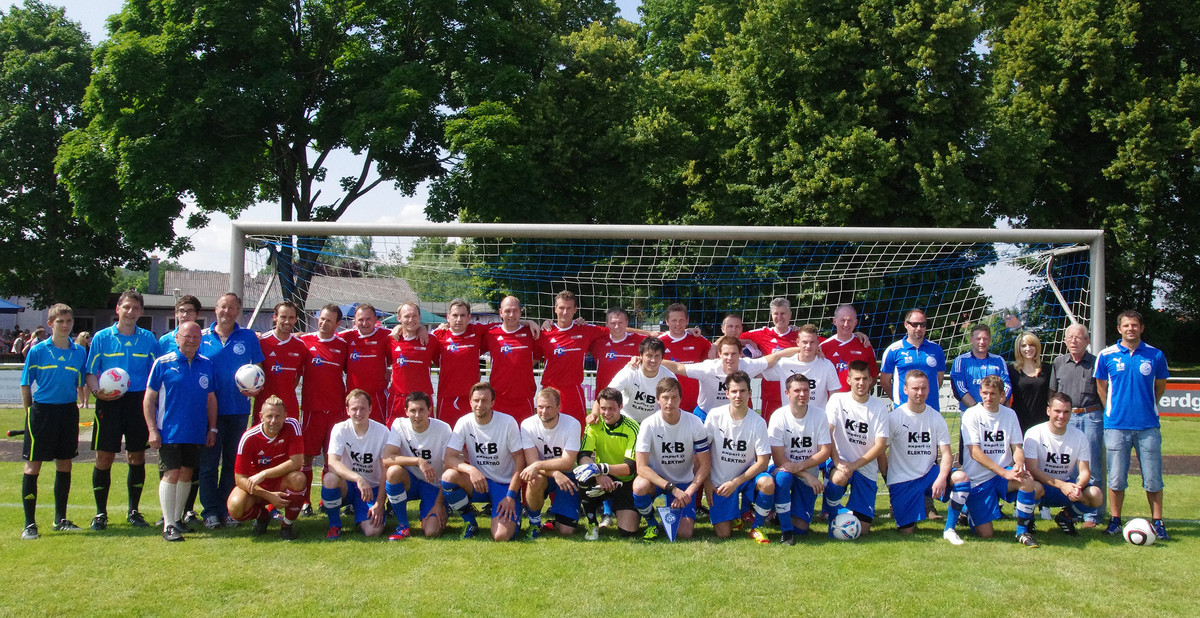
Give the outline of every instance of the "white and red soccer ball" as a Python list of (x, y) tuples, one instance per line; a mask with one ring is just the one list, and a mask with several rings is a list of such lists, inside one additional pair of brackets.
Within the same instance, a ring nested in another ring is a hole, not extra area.
[(104, 370), (98, 377), (98, 385), (100, 393), (109, 396), (120, 396), (124, 394), (128, 391), (130, 384), (130, 375), (123, 369), (118, 367), (115, 367)]

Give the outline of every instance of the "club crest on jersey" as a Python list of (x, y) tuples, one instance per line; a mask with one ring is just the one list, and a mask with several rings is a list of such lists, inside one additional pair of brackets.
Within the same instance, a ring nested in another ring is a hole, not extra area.
[(554, 355), (557, 356), (562, 356), (566, 354), (567, 352), (566, 348), (562, 347), (556, 347), (554, 351)]
[(501, 347), (501, 353), (506, 355), (511, 353), (514, 349), (513, 346), (509, 345), (510, 344), (506, 344)]
[(608, 360), (614, 360), (617, 358), (617, 354), (613, 351), (609, 350), (605, 355), (605, 359)]
[(926, 364), (930, 367), (936, 367), (937, 362), (935, 358), (933, 356), (929, 356), (927, 355), (925, 361), (926, 359)]
[(246, 350), (245, 346), (242, 342), (238, 342), (234, 344), (233, 349), (234, 354), (239, 356), (245, 354)]
[(209, 389), (209, 377), (205, 374), (200, 375), (198, 380), (199, 386), (203, 389)]
[(400, 366), (402, 367), (406, 365), (408, 361), (407, 361), (406, 357), (402, 356), (396, 359), (396, 365)]
[[(312, 356), (312, 364), (315, 366), (320, 366), (325, 363), (324, 359), (318, 356)], [(311, 351), (315, 352), (315, 348)]]
[(451, 344), (447, 344), (446, 349), (449, 352), (454, 352), (458, 351), (459, 347), (458, 344), (454, 343), (449, 343)]
[(1150, 376), (1152, 372), (1152, 365), (1147, 361), (1141, 363), (1139, 370), (1143, 376)]
[(275, 374), (279, 374), (283, 371), (283, 367), (280, 363), (276, 363), (271, 366), (271, 372)]
[(349, 360), (354, 361), (356, 361), (360, 359), (360, 354), (356, 351), (352, 351), (349, 356)]

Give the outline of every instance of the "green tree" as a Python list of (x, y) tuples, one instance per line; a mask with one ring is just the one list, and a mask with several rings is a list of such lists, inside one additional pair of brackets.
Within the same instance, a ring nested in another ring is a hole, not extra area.
[(82, 124), (81, 102), (90, 76), (92, 48), (79, 25), (66, 19), (62, 9), (29, 0), (21, 7), (14, 6), (5, 14), (0, 14), (0, 146), (0, 241), (7, 249), (0, 253), (0, 296), (16, 295), (29, 296), (39, 307), (62, 301), (75, 306), (93, 306), (104, 301), (116, 265), (128, 262), (141, 262), (127, 247), (121, 234), (110, 231), (98, 231), (75, 215), (71, 201), (54, 173), (54, 159), (61, 136)]
[(991, 35), (992, 86), (989, 100), (994, 111), (989, 139), (996, 145), (994, 200), (1017, 224), (1032, 227), (1102, 228), (1106, 230), (1106, 285), (1110, 312), (1132, 307), (1145, 311), (1165, 291), (1170, 305), (1191, 313), (1200, 299), (1200, 226), (1189, 209), (1200, 196), (1200, 13), (1193, 4), (1158, 0), (1101, 2), (1097, 0), (1058, 0), (1005, 7)]

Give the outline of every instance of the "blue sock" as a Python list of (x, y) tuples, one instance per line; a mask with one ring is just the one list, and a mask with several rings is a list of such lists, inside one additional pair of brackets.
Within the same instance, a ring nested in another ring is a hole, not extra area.
[(603, 500), (603, 515), (610, 516), (610, 517), (614, 515), (614, 513), (610, 499)]
[(1015, 512), (1017, 522), (1016, 531), (1016, 535), (1020, 535), (1028, 531), (1028, 528), (1032, 521), (1036, 500), (1034, 492), (1018, 491)]
[(409, 528), (409, 523), (407, 509), (407, 502), (408, 498), (406, 489), (402, 483), (395, 483), (385, 482), (385, 493), (394, 513), (397, 518), (399, 527)]
[(779, 470), (775, 476), (776, 488), (774, 496), (774, 506), (781, 531), (786, 532), (794, 530), (791, 519), (792, 498), (792, 488), (795, 477), (787, 471)]
[(847, 487), (838, 485), (828, 480), (825, 485), (823, 512), (825, 512), (831, 523), (834, 516), (838, 513), (838, 509), (841, 507), (840, 502), (847, 490)]
[(648, 526), (658, 526), (652, 505), (654, 498), (654, 494), (643, 495), (633, 494), (634, 506), (646, 521)]
[(952, 486), (947, 515), (945, 521), (944, 529), (953, 529), (965, 507), (965, 501), (969, 493), (970, 486), (969, 482), (956, 483)]
[(465, 490), (453, 483), (442, 481), (442, 490), (447, 506), (451, 509), (458, 512), (467, 523), (474, 524), (476, 523), (474, 511), (470, 508), (469, 499)]
[(766, 517), (772, 509), (774, 504), (774, 495), (763, 492), (757, 492), (754, 502), (754, 513), (753, 528), (757, 528), (761, 526)]
[(541, 511), (535, 511), (528, 507), (527, 506), (526, 510), (529, 521), (532, 528), (538, 528), (542, 525), (541, 522)]
[(341, 514), (342, 498), (340, 489), (336, 488), (328, 488), (322, 487), (321, 492), (322, 502), (327, 515), (330, 527), (342, 528), (342, 523)]

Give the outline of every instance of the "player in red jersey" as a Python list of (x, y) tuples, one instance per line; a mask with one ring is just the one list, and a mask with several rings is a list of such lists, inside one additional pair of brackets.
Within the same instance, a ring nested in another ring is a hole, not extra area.
[[(711, 343), (702, 337), (688, 332), (688, 315), (686, 307), (678, 302), (668, 306), (666, 310), (666, 322), (668, 331), (660, 335), (666, 347), (664, 358), (680, 363), (696, 363), (707, 359)], [(699, 387), (695, 378), (678, 377), (682, 391), (681, 410), (692, 411), (696, 406)]]
[(596, 363), (596, 393), (608, 387), (615, 375), (633, 358), (639, 356), (638, 347), (645, 336), (628, 330), (629, 316), (625, 308), (615, 307), (608, 310), (606, 317), (608, 335), (592, 342), (589, 351)]
[(260, 407), (262, 422), (244, 433), (239, 444), (234, 467), (235, 486), (226, 502), (230, 516), (239, 521), (255, 520), (253, 531), (256, 536), (266, 531), (272, 515), (267, 505), (283, 511), (283, 517), (280, 537), (286, 540), (293, 540), (297, 537), (292, 525), (299, 515), (304, 497), (305, 476), (300, 472), (304, 447), (299, 421), (288, 417), (285, 402), (277, 396), (269, 396)]
[(486, 349), (491, 355), (492, 365), (489, 382), (497, 391), (493, 409), (511, 415), (518, 423), (533, 414), (533, 398), (536, 388), (533, 368), (540, 355), (534, 332), (526, 325), (521, 323), (521, 303), (516, 297), (508, 296), (503, 299), (500, 308), (502, 323), (491, 325), (484, 338)]
[(293, 337), (293, 329), (298, 317), (297, 307), (293, 302), (285, 300), (277, 304), (274, 309), (274, 329), (260, 336), (260, 346), (265, 358), (263, 364), (266, 380), (263, 388), (254, 399), (254, 417), (257, 421), (264, 401), (273, 396), (277, 396), (284, 402), (288, 418), (300, 420), (300, 410), (296, 395), (296, 388), (309, 361), (309, 353), (306, 345), (297, 337)]
[(361, 303), (356, 310), (354, 320), (354, 328), (338, 333), (348, 344), (348, 354), (346, 368), (346, 390), (360, 389), (367, 392), (372, 403), (371, 419), (383, 424), (387, 410), (386, 395), (388, 381), (387, 372), (392, 361), (392, 355), (389, 331), (378, 327), (378, 320), (375, 308), (370, 303)]
[(453, 427), (459, 418), (470, 413), (470, 388), (480, 381), (480, 355), (485, 351), (484, 336), (488, 329), (488, 325), (470, 322), (471, 314), (469, 304), (464, 299), (453, 299), (449, 304), (447, 316), (448, 328), (438, 328), (433, 333), (440, 343), (441, 348), (435, 417)]
[[(764, 355), (797, 345), (798, 331), (790, 325), (792, 314), (790, 302), (785, 298), (780, 297), (772, 300), (770, 304), (770, 313), (772, 325), (744, 332), (738, 338), (753, 342)], [(758, 409), (767, 414), (781, 407), (780, 382), (763, 379), (761, 390), (761, 405)]]
[(301, 470), (306, 477), (304, 515), (309, 517), (313, 514), (310, 502), (314, 457), (325, 453), (332, 427), (344, 418), (344, 401), (346, 393), (344, 377), (348, 354), (348, 344), (335, 333), (342, 318), (340, 307), (336, 304), (331, 303), (323, 307), (318, 317), (316, 332), (303, 334), (298, 337), (306, 346), (309, 357), (302, 384), (301, 407), (303, 414), (302, 431), (305, 445), (303, 462)]
[(573, 417), (583, 426), (586, 414), (583, 391), (584, 363), (587, 352), (593, 343), (607, 338), (609, 332), (606, 328), (585, 324), (577, 324), (573, 322), (577, 309), (577, 299), (574, 293), (564, 289), (556, 295), (554, 306), (556, 322), (543, 331), (537, 341), (541, 354), (545, 359), (545, 366), (542, 377), (542, 387), (554, 387), (561, 395), (560, 413)]
[(879, 377), (879, 368), (874, 350), (867, 339), (854, 330), (858, 323), (857, 312), (852, 305), (844, 304), (835, 309), (834, 318), (835, 334), (820, 344), (822, 355), (833, 363), (841, 382), (841, 392), (849, 392), (848, 375), (848, 364), (856, 360), (862, 360), (868, 363), (872, 383)]
[(434, 391), (430, 374), (432, 366), (440, 361), (441, 344), (438, 339), (429, 337), (421, 331), (421, 315), (419, 307), (414, 303), (409, 302), (401, 305), (398, 309), (400, 333), (389, 339), (392, 362), (391, 378), (388, 397), (389, 403), (385, 425), (390, 427), (393, 420), (404, 417), (406, 410), (406, 399), (409, 394), (415, 392), (430, 393)]

